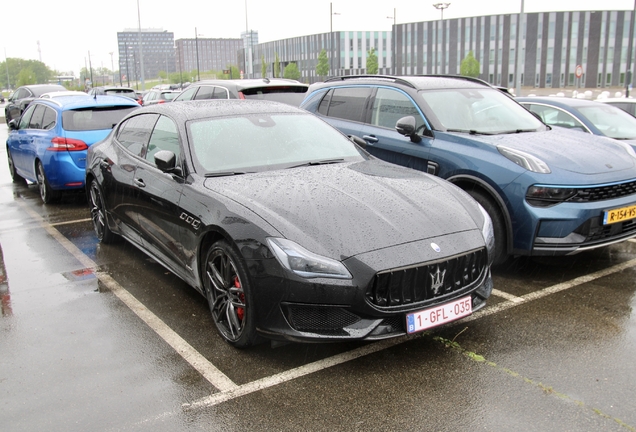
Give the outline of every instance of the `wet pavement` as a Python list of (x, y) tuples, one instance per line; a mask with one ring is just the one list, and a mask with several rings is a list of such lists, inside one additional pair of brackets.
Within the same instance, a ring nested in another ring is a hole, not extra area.
[[(41, 203), (36, 186), (11, 183), (4, 148), (0, 154), (0, 431), (246, 431), (343, 431), (447, 431), (470, 430), (501, 431), (636, 431), (636, 317), (636, 242), (630, 241), (571, 257), (515, 260), (508, 269), (494, 271), (495, 292), (484, 310), (456, 323), (425, 334), (369, 344), (290, 344), (272, 348), (268, 343), (245, 351), (231, 348), (216, 334), (205, 298), (129, 244), (99, 245), (92, 231), (87, 205), (81, 194), (47, 206)], [(7, 130), (1, 125), (0, 140), (5, 143)]]

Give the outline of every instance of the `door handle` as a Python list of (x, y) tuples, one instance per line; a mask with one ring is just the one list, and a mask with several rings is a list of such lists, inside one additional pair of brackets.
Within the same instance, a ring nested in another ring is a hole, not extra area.
[(134, 184), (141, 188), (144, 188), (146, 186), (143, 180), (141, 179), (136, 178), (132, 181), (134, 181)]
[(376, 143), (380, 140), (377, 137), (368, 135), (363, 135), (362, 138), (369, 143)]

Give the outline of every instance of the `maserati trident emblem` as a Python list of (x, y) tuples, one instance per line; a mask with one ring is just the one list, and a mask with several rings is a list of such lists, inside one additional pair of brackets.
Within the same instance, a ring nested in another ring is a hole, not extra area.
[(439, 253), (441, 250), (441, 248), (435, 243), (431, 243), (430, 245), (434, 251)]
[(431, 277), (432, 283), (431, 287), (435, 295), (438, 295), (439, 293), (440, 288), (443, 286), (446, 270), (442, 271), (441, 272), (439, 266), (437, 266), (437, 269), (435, 273), (431, 273), (429, 274)]

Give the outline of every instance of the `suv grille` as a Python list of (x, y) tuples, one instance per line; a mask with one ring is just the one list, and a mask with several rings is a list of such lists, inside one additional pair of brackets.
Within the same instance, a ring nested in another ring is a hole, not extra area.
[(590, 202), (611, 199), (636, 194), (636, 181), (631, 181), (631, 182), (599, 187), (594, 187), (579, 189), (575, 197), (570, 200), (576, 202)]
[(390, 270), (378, 273), (366, 293), (367, 299), (373, 304), (379, 307), (391, 307), (422, 302), (447, 295), (465, 288), (478, 281), (487, 267), (488, 255), (486, 249), (480, 249), (467, 254), (453, 257), (445, 261), (430, 263), (407, 268)]

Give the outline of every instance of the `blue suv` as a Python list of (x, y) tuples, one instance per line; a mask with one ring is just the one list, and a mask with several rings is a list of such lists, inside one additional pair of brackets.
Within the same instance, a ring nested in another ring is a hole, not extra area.
[(610, 244), (636, 236), (636, 154), (631, 146), (610, 139), (547, 126), (505, 93), (480, 80), (455, 76), (395, 76), (340, 76), (311, 86), (301, 107), (317, 115), (346, 134), (363, 140), (367, 151), (381, 159), (439, 176), (462, 188), (480, 203), (492, 217), (495, 234), (495, 264), (502, 264), (513, 255), (566, 255)]
[(131, 111), (140, 107), (137, 102), (129, 98), (114, 96), (77, 96), (73, 95), (46, 99), (40, 98), (32, 101), (19, 119), (13, 119), (8, 122), (10, 131), (7, 141), (7, 153), (10, 173), (14, 182), (26, 180), (38, 184), (40, 195), (45, 204), (59, 198), (63, 190), (73, 190), (84, 191), (86, 152), (90, 145), (105, 138), (119, 121)]

